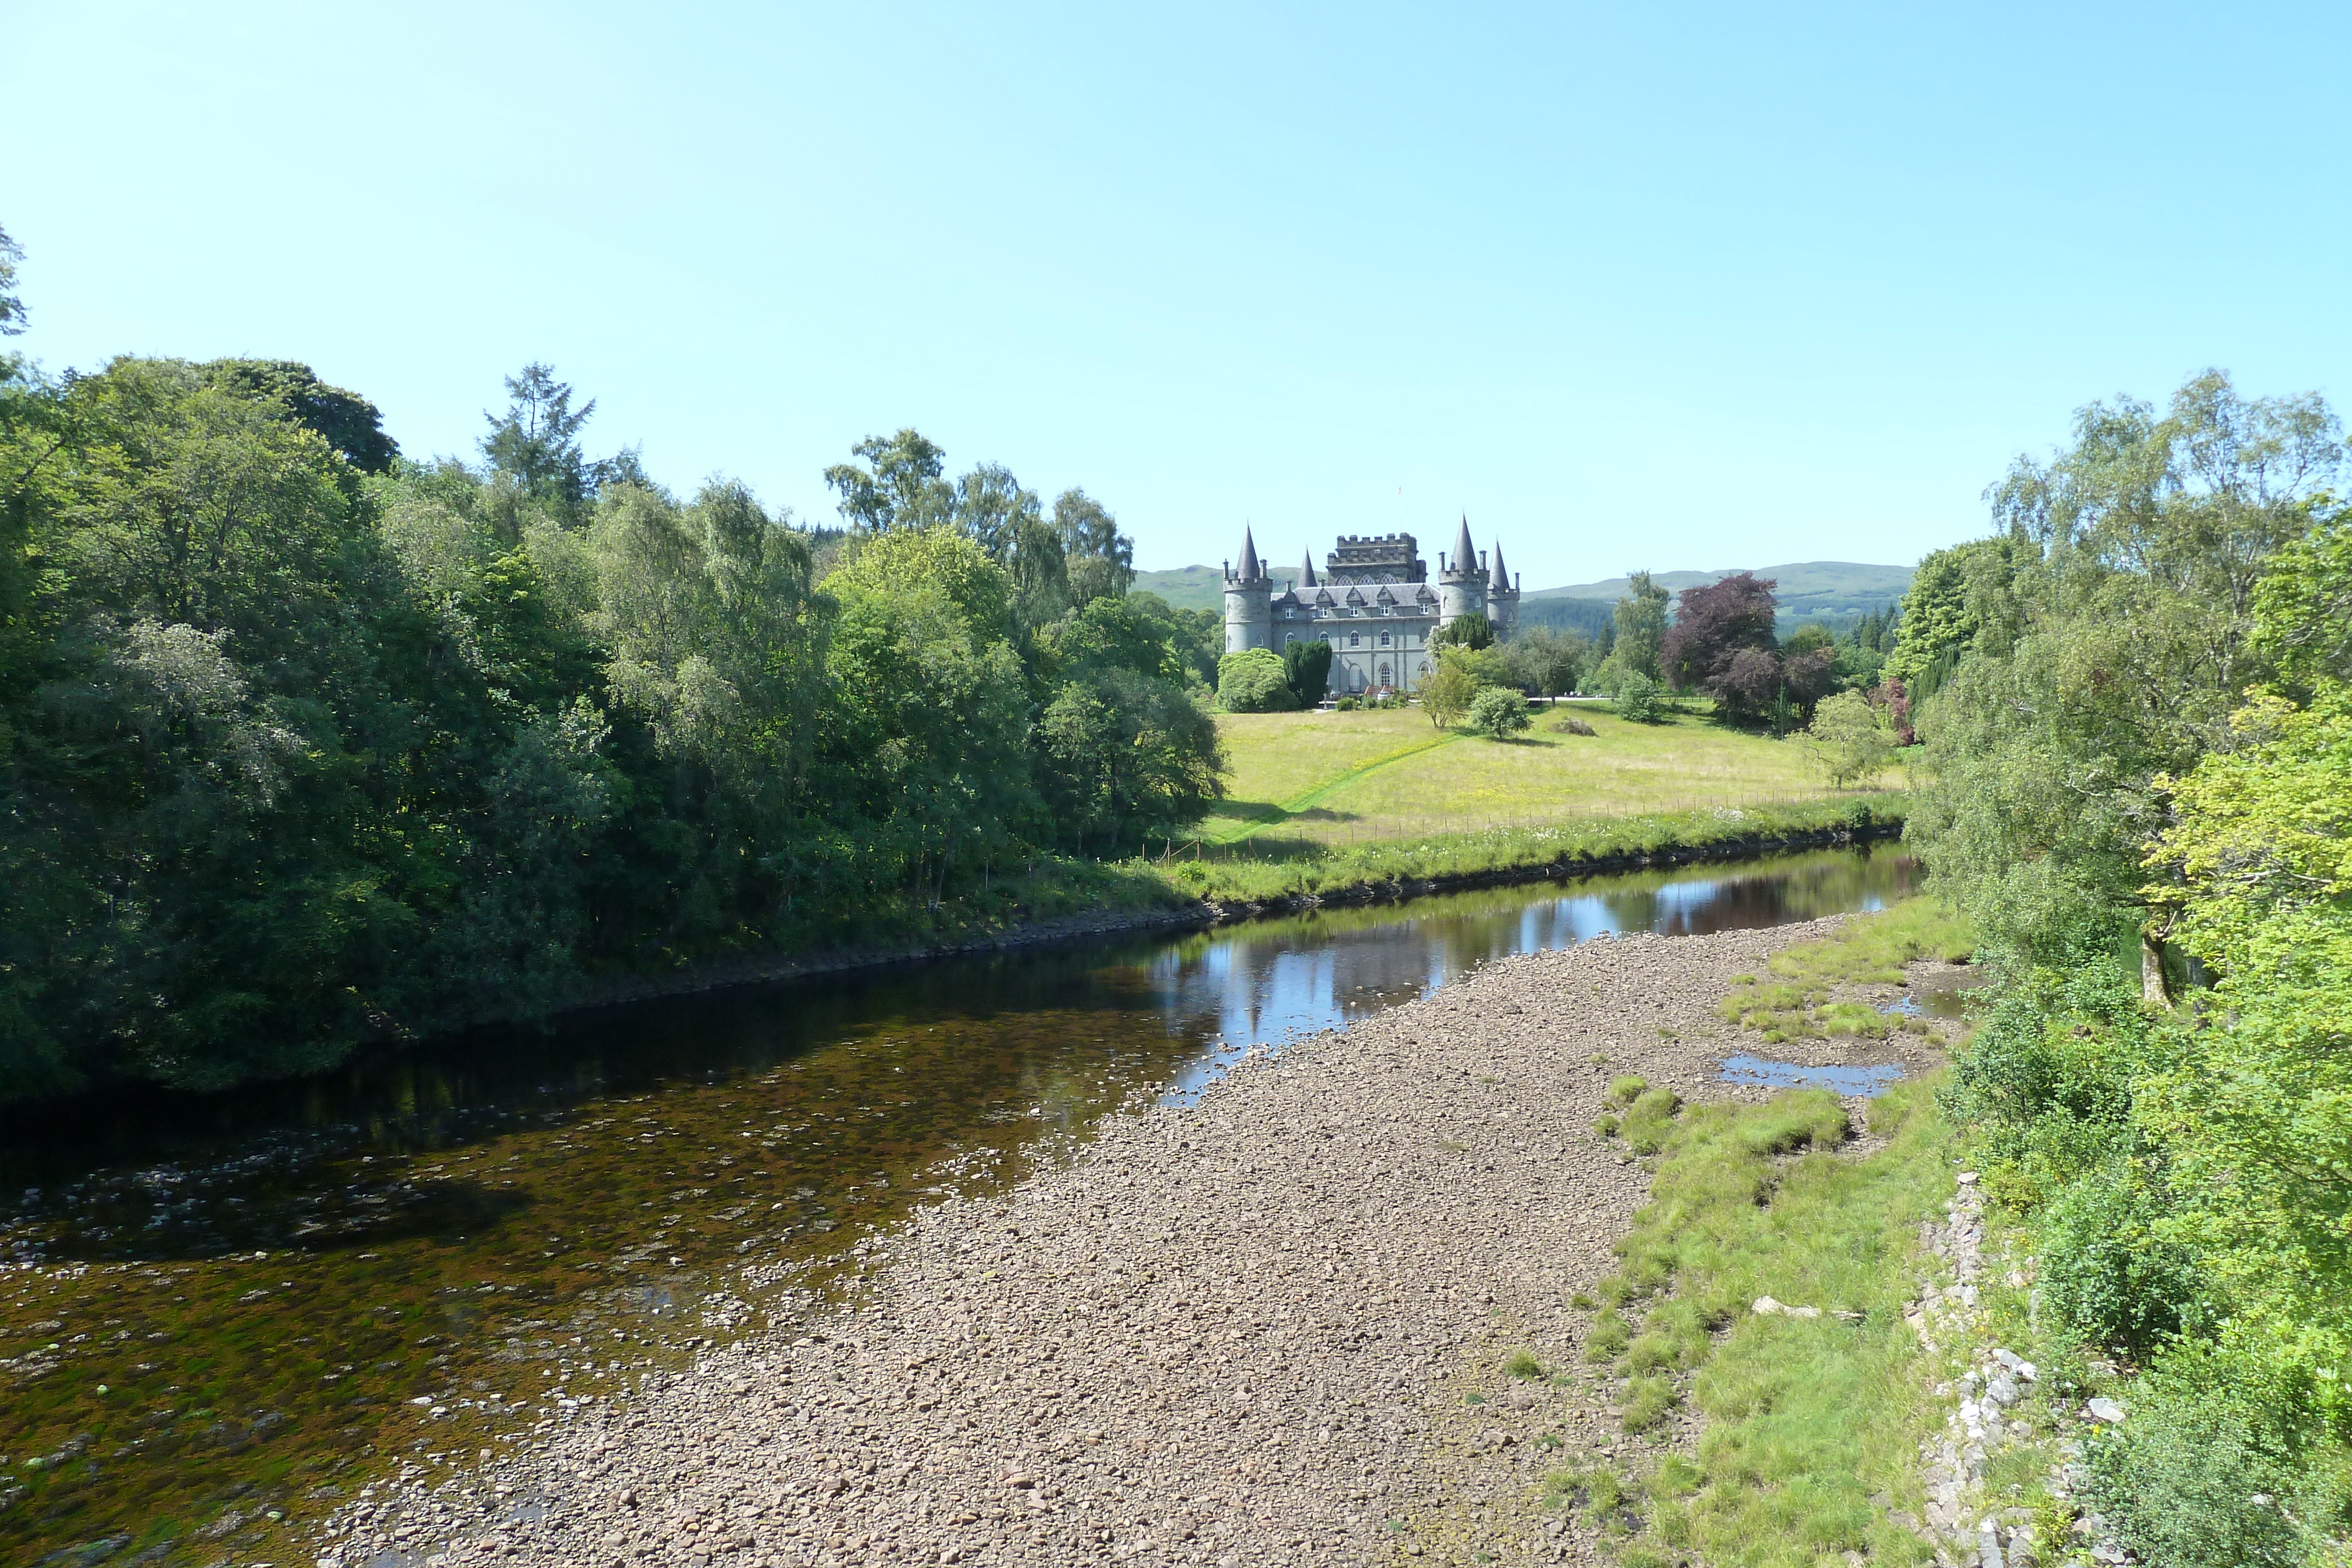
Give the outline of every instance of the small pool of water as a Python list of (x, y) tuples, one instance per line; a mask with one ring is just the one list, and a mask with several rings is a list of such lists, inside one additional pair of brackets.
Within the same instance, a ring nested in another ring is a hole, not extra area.
[(1862, 1066), (1808, 1066), (1738, 1054), (1726, 1059), (1717, 1077), (1720, 1082), (1775, 1088), (1820, 1088), (1831, 1090), (1843, 1097), (1879, 1097), (1906, 1077), (1907, 1069), (1901, 1063)]

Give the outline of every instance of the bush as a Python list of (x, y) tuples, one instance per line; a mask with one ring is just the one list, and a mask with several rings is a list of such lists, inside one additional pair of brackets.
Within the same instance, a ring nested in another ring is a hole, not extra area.
[(1619, 716), (1633, 722), (1657, 723), (1661, 716), (1661, 690), (1656, 681), (1639, 672), (1629, 672), (1620, 678), (1613, 699), (1613, 706)]
[(1862, 692), (1849, 691), (1828, 697), (1820, 704), (1806, 734), (1811, 748), (1812, 760), (1832, 788), (1842, 789), (1858, 780), (1874, 777), (1894, 753), (1894, 735), (1880, 726), (1876, 713)]
[(1355, 696), (1341, 696), (1335, 701), (1335, 711), (1345, 712), (1358, 711), (1363, 705)]
[(1297, 705), (1281, 656), (1267, 649), (1253, 649), (1223, 655), (1219, 664), (1218, 696), (1221, 706), (1232, 713), (1257, 713), (1292, 710)]
[(2115, 1523), (2125, 1544), (2155, 1568), (2278, 1568), (2322, 1560), (2280, 1505), (2304, 1515), (2338, 1511), (2322, 1500), (2298, 1498), (2295, 1470), (2273, 1413), (2256, 1409), (2222, 1384), (2158, 1375), (2138, 1382), (2127, 1421), (2090, 1447), (2091, 1496)]
[(1469, 726), (1475, 732), (1499, 740), (1528, 730), (1531, 726), (1525, 698), (1516, 691), (1502, 687), (1489, 687), (1476, 694), (1469, 706)]
[(2048, 1214), (2042, 1231), (2040, 1275), (2053, 1310), (2086, 1341), (2145, 1354), (2178, 1332), (2197, 1285), (2193, 1264), (2183, 1250), (2158, 1240), (2153, 1230), (2162, 1210), (2157, 1196), (2120, 1160), (2102, 1173), (2073, 1184)]
[(1556, 733), (1590, 737), (1595, 736), (1596, 732), (1589, 723), (1572, 715), (1568, 715), (1558, 719), (1551, 727)]

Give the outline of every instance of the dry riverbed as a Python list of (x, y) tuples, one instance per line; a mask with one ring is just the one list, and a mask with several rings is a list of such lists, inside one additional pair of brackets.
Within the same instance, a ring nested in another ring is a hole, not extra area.
[[(1691, 1098), (1760, 1094), (1714, 1082), (1715, 1063), (1742, 1044), (1715, 1011), (1732, 977), (1837, 921), (1693, 937), (1633, 936), (1497, 962), (1421, 1000), (1242, 1066), (1191, 1109), (1142, 1106), (1109, 1118), (1076, 1158), (992, 1199), (942, 1201), (876, 1243), (856, 1307), (812, 1311), (796, 1331), (721, 1349), (621, 1401), (585, 1402), (531, 1447), (479, 1464), (417, 1470), (339, 1513), (317, 1551), (329, 1568), (496, 1563), (1313, 1563), (1588, 1561), (1593, 1544), (1540, 1504), (1542, 1476), (1578, 1457), (1687, 1441), (1686, 1429), (1626, 1437), (1610, 1408), (1615, 1389), (1583, 1365), (1572, 1295), (1602, 1277), (1648, 1178), (1590, 1132), (1611, 1075), (1635, 1071)], [(1900, 1036), (1811, 1061), (1926, 1062), (1929, 1044)], [(1525, 1351), (1545, 1375), (1515, 1378), (1505, 1363)]]

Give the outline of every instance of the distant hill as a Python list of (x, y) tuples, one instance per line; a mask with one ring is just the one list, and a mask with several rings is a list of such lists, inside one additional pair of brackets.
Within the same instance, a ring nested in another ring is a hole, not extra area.
[(1220, 569), (1196, 565), (1164, 570), (1136, 572), (1133, 587), (1137, 590), (1155, 593), (1173, 608), (1223, 611), (1223, 575)]
[[(1912, 568), (1834, 561), (1815, 561), (1747, 569), (1777, 583), (1776, 598), (1783, 621), (1783, 632), (1798, 622), (1820, 621), (1838, 631), (1868, 612), (1899, 602), (1914, 577)], [(1523, 601), (1522, 619), (1527, 620), (1538, 602), (1567, 601), (1612, 602), (1629, 591), (1629, 579), (1622, 577), (1528, 592)], [(1667, 571), (1654, 574), (1656, 582), (1675, 591), (1717, 581), (1743, 569)]]

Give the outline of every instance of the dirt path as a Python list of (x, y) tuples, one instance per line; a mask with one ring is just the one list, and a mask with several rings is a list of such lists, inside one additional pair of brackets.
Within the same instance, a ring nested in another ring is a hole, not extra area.
[[(1243, 1067), (1192, 1110), (1146, 1108), (1110, 1119), (1075, 1165), (1041, 1175), (999, 1198), (935, 1206), (877, 1244), (867, 1299), (782, 1339), (730, 1347), (620, 1406), (584, 1406), (536, 1447), (457, 1479), (385, 1489), (339, 1516), (320, 1552), (330, 1568), (428, 1563), (1322, 1563), (1585, 1561), (1591, 1544), (1538, 1507), (1542, 1475), (1578, 1455), (1679, 1440), (1675, 1430), (1628, 1439), (1607, 1408), (1612, 1391), (1582, 1370), (1571, 1295), (1603, 1275), (1647, 1178), (1589, 1133), (1610, 1075), (1633, 1070), (1694, 1097), (1727, 1095), (1711, 1065), (1736, 1043), (1713, 1011), (1730, 977), (1836, 921), (1756, 932), (1611, 940), (1494, 964), (1421, 1001)], [(1502, 1367), (1520, 1350), (1567, 1378), (1513, 1378)]]

